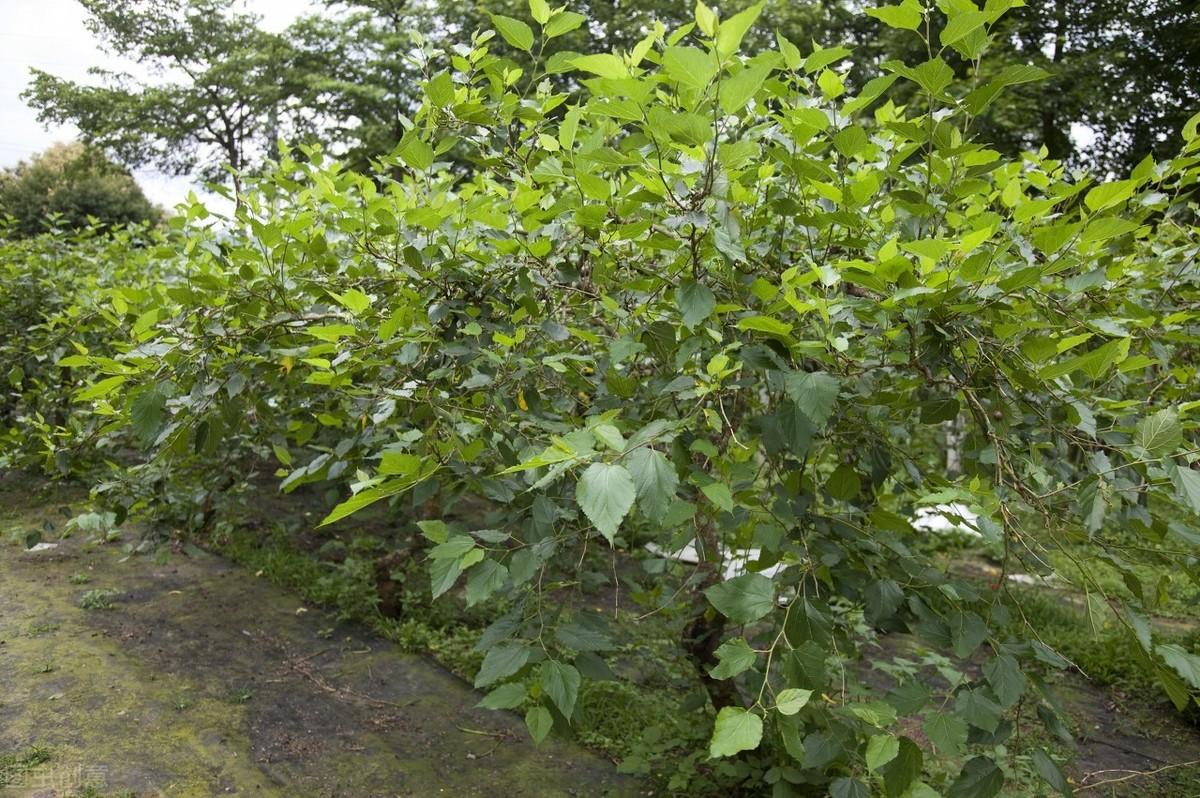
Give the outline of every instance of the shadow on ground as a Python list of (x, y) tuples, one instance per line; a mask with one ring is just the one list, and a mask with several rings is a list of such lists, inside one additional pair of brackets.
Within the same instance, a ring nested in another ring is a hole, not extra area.
[[(394, 646), (355, 627), (335, 624), (327, 615), (248, 572), (202, 551), (158, 557), (125, 556), (117, 545), (88, 545), (79, 535), (59, 542), (55, 547), (31, 553), (18, 545), (0, 545), (0, 757), (0, 795), (52, 798), (82, 794), (186, 797), (228, 795), (346, 798), (406, 796), (588, 796), (637, 794), (637, 784), (617, 775), (611, 764), (581, 749), (554, 740), (534, 747), (517, 716), (474, 709), (478, 693), (427, 658), (397, 653)], [(0, 479), (0, 528), (40, 526), (67, 497), (35, 495), (36, 488)]]

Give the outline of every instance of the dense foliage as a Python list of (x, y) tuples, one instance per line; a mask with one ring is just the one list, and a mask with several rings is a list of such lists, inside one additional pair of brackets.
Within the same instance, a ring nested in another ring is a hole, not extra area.
[(0, 218), (9, 217), (6, 234), (36, 235), (50, 229), (77, 230), (93, 226), (118, 226), (157, 222), (162, 214), (147, 198), (127, 170), (107, 159), (101, 151), (78, 144), (59, 144), (10, 169), (0, 171)]
[[(344, 488), (327, 525), (386, 502), (427, 558), (432, 591), (503, 609), (479, 641), (486, 706), (521, 710), (535, 740), (572, 720), (583, 681), (606, 673), (605, 659), (621, 632), (580, 590), (607, 581), (687, 619), (679, 642), (707, 687), (713, 731), (708, 753), (744, 792), (976, 796), (995, 796), (1006, 782), (1013, 721), (1023, 713), (1062, 728), (1041, 672), (1072, 665), (1025, 623), (1006, 576), (1046, 571), (1045, 557), (1086, 541), (1125, 576), (1128, 596), (1113, 595), (1083, 560), (1064, 575), (1086, 592), (1088, 613), (1120, 622), (1139, 661), (1181, 709), (1200, 692), (1200, 655), (1160, 639), (1145, 620), (1172, 580), (1199, 576), (1200, 492), (1195, 419), (1200, 310), (1196, 202), (1200, 141), (1193, 116), (1173, 159), (1145, 158), (1129, 176), (1103, 182), (1036, 151), (1007, 159), (976, 132), (979, 118), (1008, 89), (1046, 77), (1036, 67), (1010, 64), (982, 83), (957, 83), (949, 61), (982, 62), (1012, 2), (949, 0), (927, 10), (911, 0), (869, 12), (916, 43), (919, 60), (886, 62), (884, 74), (848, 91), (845, 47), (801, 48), (784, 37), (751, 56), (741, 47), (764, 5), (721, 18), (701, 3), (682, 28), (653, 27), (628, 51), (541, 60), (546, 44), (585, 25), (584, 17), (530, 0), (532, 22), (494, 15), (494, 30), (419, 52), (421, 104), (379, 174), (358, 174), (313, 148), (284, 153), (264, 176), (247, 181), (237, 213), (225, 220), (193, 203), (164, 240), (102, 270), (35, 335), (58, 341), (69, 318), (72, 350), (54, 362), (29, 358), (12, 386), (79, 384), (68, 420), (22, 409), (5, 442), (7, 463), (109, 459), (101, 495), (121, 513), (154, 514), (165, 495), (189, 497), (192, 523), (206, 524), (215, 492), (273, 460), (286, 493), (315, 482)], [(978, 515), (978, 532), (1002, 552), (1003, 570), (991, 590), (933, 564), (908, 520), (919, 507), (959, 505)], [(910, 670), (886, 696), (858, 682), (864, 639), (905, 631), (946, 652), (944, 701)], [(646, 543), (675, 550), (693, 540), (703, 560), (692, 570), (631, 569)], [(1055, 791), (1070, 792), (1056, 762), (1041, 749), (1020, 752)], [(750, 546), (759, 552), (740, 576), (726, 575), (721, 556)], [(7, 269), (18, 270), (31, 251), (7, 245)], [(946, 436), (954, 435), (958, 463), (946, 468)], [(1139, 581), (1145, 563), (1162, 576), (1156, 584)]]

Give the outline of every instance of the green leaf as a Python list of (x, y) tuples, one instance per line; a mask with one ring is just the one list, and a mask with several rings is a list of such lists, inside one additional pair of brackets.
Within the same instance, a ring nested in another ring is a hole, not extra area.
[(831, 782), (829, 792), (830, 798), (870, 798), (870, 792), (867, 787), (861, 780), (847, 777), (840, 777)]
[(959, 776), (950, 787), (947, 794), (948, 798), (992, 798), (1001, 792), (1005, 781), (1002, 771), (990, 759), (981, 756), (973, 758), (966, 763)]
[(719, 88), (719, 99), (721, 107), (727, 114), (737, 114), (759, 90), (772, 70), (770, 64), (755, 64), (744, 68), (732, 77), (722, 82)]
[(1165, 409), (1148, 417), (1138, 424), (1135, 439), (1135, 443), (1154, 456), (1162, 456), (1174, 451), (1182, 444), (1183, 438), (1182, 427), (1175, 409)]
[(1189, 505), (1195, 513), (1200, 514), (1200, 472), (1185, 465), (1174, 468), (1172, 472), (1172, 478), (1179, 501)]
[(1003, 654), (993, 658), (984, 665), (983, 671), (988, 682), (992, 687), (1001, 705), (1005, 708), (1010, 708), (1015, 705), (1025, 691), (1026, 685), (1026, 679), (1016, 659), (1010, 655)]
[(1190, 653), (1177, 644), (1161, 644), (1156, 647), (1157, 652), (1169, 666), (1175, 670), (1193, 689), (1200, 690), (1200, 657)]
[(580, 674), (574, 666), (552, 660), (548, 660), (541, 665), (540, 683), (543, 691), (554, 703), (569, 721), (572, 717), (581, 680)]
[(516, 48), (527, 52), (531, 50), (534, 40), (532, 29), (525, 22), (509, 17), (491, 13), (491, 19), (498, 31), (508, 44)]
[(131, 402), (130, 411), (131, 427), (138, 442), (141, 446), (146, 447), (153, 443), (162, 428), (166, 416), (165, 411), (167, 398), (160, 385), (156, 385), (152, 388), (141, 393)]
[(432, 560), (429, 567), (430, 571), (430, 587), (432, 599), (436, 599), (451, 589), (461, 574), (462, 568), (461, 560), (457, 558), (444, 558)]
[(700, 488), (702, 492), (716, 507), (726, 512), (732, 512), (734, 505), (732, 495), (728, 486), (722, 483), (714, 482)]
[(534, 21), (544, 26), (551, 17), (551, 10), (546, 0), (528, 0), (530, 14)]
[(503, 587), (508, 578), (508, 570), (505, 565), (490, 559), (483, 559), (478, 566), (471, 569), (466, 585), (466, 598), (467, 606), (471, 607), (489, 598), (498, 590)]
[(961, 40), (983, 26), (988, 20), (988, 15), (981, 11), (967, 11), (954, 14), (940, 33), (940, 43), (944, 46), (949, 46)]
[(536, 706), (527, 711), (525, 718), (525, 723), (535, 744), (539, 744), (547, 737), (553, 726), (553, 718), (549, 710), (541, 706)]
[(710, 675), (714, 678), (720, 680), (731, 678), (745, 671), (753, 666), (757, 658), (757, 654), (741, 637), (724, 642), (714, 653), (718, 659), (718, 664), (710, 669)]
[(431, 103), (436, 107), (443, 107), (453, 102), (455, 94), (455, 87), (450, 72), (442, 71), (430, 79), (426, 87), (426, 92)]
[(789, 716), (797, 714), (809, 701), (814, 691), (807, 689), (787, 688), (776, 695), (776, 708), (782, 715)]
[(352, 314), (356, 316), (360, 315), (370, 307), (371, 301), (367, 295), (356, 289), (352, 288), (341, 294), (331, 293), (337, 301), (349, 310)]
[(990, 733), (994, 733), (1000, 723), (1002, 712), (1000, 706), (993, 701), (980, 689), (968, 689), (958, 693), (956, 703), (956, 712), (971, 725)]
[(636, 495), (635, 484), (628, 470), (619, 464), (593, 463), (583, 473), (576, 487), (576, 500), (586, 516), (608, 541), (612, 544), (621, 522), (633, 505)]
[(785, 377), (785, 391), (802, 412), (818, 427), (823, 427), (831, 416), (840, 388), (838, 379), (824, 372), (791, 371)]
[(329, 525), (350, 515), (378, 501), (398, 495), (411, 488), (431, 475), (437, 470), (437, 464), (433, 462), (426, 462), (421, 471), (414, 475), (409, 475), (399, 479), (393, 479), (363, 490), (336, 506), (321, 522), (318, 526)]
[(923, 16), (920, 4), (914, 0), (905, 0), (901, 4), (868, 9), (864, 12), (869, 16), (878, 19), (891, 28), (916, 31), (920, 28), (923, 21)]
[(1137, 185), (1137, 181), (1130, 179), (1126, 179), (1102, 184), (1090, 190), (1085, 197), (1085, 203), (1089, 209), (1095, 212), (1104, 210), (1128, 199), (1132, 196)]
[(705, 594), (711, 604), (723, 615), (738, 624), (747, 624), (756, 621), (770, 613), (775, 607), (775, 586), (770, 578), (753, 572), (717, 584), (706, 589)]
[(987, 638), (988, 628), (981, 618), (976, 613), (957, 611), (951, 614), (949, 622), (954, 655), (961, 658), (969, 657), (981, 643)]
[(663, 67), (669, 77), (678, 82), (696, 89), (704, 89), (717, 73), (718, 65), (712, 54), (693, 47), (672, 46), (665, 49), (663, 57)]
[(716, 52), (722, 56), (728, 56), (738, 51), (742, 41), (761, 13), (766, 2), (759, 2), (749, 7), (727, 19), (719, 22), (716, 39)]
[(792, 329), (791, 325), (766, 316), (753, 316), (743, 318), (738, 321), (738, 329), (762, 332), (771, 335), (785, 337), (789, 335)]
[(628, 78), (630, 73), (623, 59), (611, 54), (604, 53), (581, 56), (572, 59), (571, 64), (576, 68), (599, 76), (603, 78), (616, 79)]
[(851, 501), (860, 495), (861, 489), (861, 478), (853, 466), (843, 463), (836, 468), (825, 483), (825, 488), (831, 497), (840, 501)]
[(636, 499), (639, 507), (648, 518), (656, 521), (662, 519), (671, 503), (675, 498), (679, 481), (676, 471), (668, 459), (659, 451), (646, 447), (640, 447), (627, 455), (624, 459), (625, 464), (633, 479), (636, 489)]
[(492, 691), (479, 702), (477, 706), (491, 710), (513, 709), (523, 704), (527, 696), (526, 687), (518, 682), (504, 684)]
[[(422, 140), (413, 130), (405, 134), (397, 148), (397, 152), (401, 158), (407, 165), (416, 170), (421, 171), (429, 169), (434, 161), (434, 152), (428, 143)], [(327, 325), (331, 332), (336, 331), (349, 335), (354, 333), (354, 328), (347, 325)], [(317, 328), (308, 328), (309, 335), (316, 335)]]
[(868, 770), (873, 772), (894, 759), (899, 754), (900, 740), (894, 736), (887, 734), (873, 735), (869, 740), (865, 754), (865, 760)]
[(1053, 788), (1061, 794), (1069, 797), (1073, 795), (1073, 791), (1061, 769), (1047, 754), (1042, 748), (1035, 750), (1032, 756), (1032, 762), (1039, 775)]
[(624, 438), (618, 428), (610, 424), (598, 424), (590, 430), (597, 440), (611, 450), (618, 453), (624, 452), (626, 444)]
[(729, 706), (721, 708), (718, 714), (710, 744), (710, 757), (715, 758), (733, 756), (743, 751), (756, 749), (761, 742), (763, 729), (762, 719), (757, 715), (742, 708)]
[(675, 293), (676, 302), (682, 314), (684, 324), (690, 329), (694, 328), (698, 323), (707, 319), (716, 306), (715, 296), (707, 287), (691, 279), (681, 282)]
[(1111, 366), (1124, 360), (1127, 356), (1131, 342), (1129, 338), (1121, 338), (1109, 342), (1089, 352), (1061, 362), (1051, 364), (1041, 369), (1037, 375), (1043, 379), (1053, 379), (1077, 371), (1082, 371), (1093, 379), (1099, 379)]
[(527, 664), (532, 649), (523, 644), (512, 642), (498, 644), (490, 649), (485, 656), (483, 662), (474, 682), (475, 688), (482, 688), (514, 674)]
[(930, 716), (923, 724), (924, 731), (929, 740), (943, 753), (949, 756), (957, 756), (966, 742), (968, 734), (968, 726), (966, 722), (956, 715), (949, 712), (941, 711)]
[[(913, 783), (918, 781), (921, 775), (923, 767), (923, 753), (920, 747), (907, 737), (900, 737), (899, 742), (899, 750), (897, 756), (890, 762), (881, 768), (886, 792), (889, 798), (899, 798), (905, 794)], [(915, 791), (910, 798), (915, 798)]]
[(547, 38), (553, 38), (563, 35), (580, 27), (586, 20), (585, 16), (576, 12), (564, 11), (553, 16), (544, 28), (544, 33)]
[(127, 377), (123, 376), (112, 376), (104, 379), (76, 393), (74, 397), (76, 401), (88, 401), (103, 398), (126, 382)]

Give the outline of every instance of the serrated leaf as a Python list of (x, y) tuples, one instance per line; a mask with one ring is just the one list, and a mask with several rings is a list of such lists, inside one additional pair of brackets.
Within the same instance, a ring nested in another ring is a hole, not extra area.
[(1023, 694), (1026, 687), (1026, 679), (1016, 659), (1010, 655), (1002, 654), (992, 659), (984, 665), (983, 670), (985, 677), (995, 693), (1002, 707), (1007, 708), (1013, 707)]
[(761, 574), (754, 573), (744, 575), (713, 585), (706, 590), (705, 594), (711, 604), (723, 615), (738, 624), (752, 623), (767, 615), (775, 606), (775, 586), (771, 579)]
[(919, 29), (923, 21), (922, 7), (914, 0), (906, 0), (900, 4), (866, 9), (866, 15), (876, 18), (891, 28), (915, 31)]
[(782, 715), (789, 716), (797, 714), (809, 701), (814, 691), (807, 689), (787, 688), (776, 695), (776, 708)]
[(507, 43), (516, 48), (527, 52), (531, 50), (534, 40), (532, 29), (525, 22), (509, 17), (491, 13), (491, 19), (497, 30)]
[(571, 63), (575, 68), (604, 78), (615, 79), (621, 79), (629, 77), (629, 71), (623, 59), (608, 53), (602, 53), (580, 56), (572, 59)]
[(832, 414), (840, 388), (838, 379), (824, 372), (814, 372), (792, 371), (785, 376), (785, 391), (802, 413), (818, 427), (823, 427)]
[(681, 312), (684, 324), (690, 329), (708, 318), (716, 306), (716, 300), (712, 291), (702, 284), (689, 279), (682, 282), (675, 291), (676, 302)]
[(512, 642), (498, 644), (489, 649), (474, 682), (475, 688), (482, 688), (514, 674), (522, 668), (527, 663), (532, 650), (524, 644)]
[(1200, 514), (1200, 473), (1186, 466), (1177, 466), (1172, 473), (1172, 479), (1178, 497), (1183, 504), (1190, 505), (1195, 513)]
[(714, 678), (720, 680), (731, 678), (747, 670), (753, 666), (757, 658), (757, 653), (741, 638), (727, 641), (717, 648), (715, 654), (718, 660), (718, 664), (710, 669), (710, 675)]
[(570, 720), (573, 714), (581, 679), (580, 674), (574, 666), (552, 660), (548, 660), (541, 665), (540, 682), (543, 691), (558, 708), (565, 718)]
[(508, 570), (506, 566), (491, 559), (485, 559), (476, 567), (471, 569), (466, 585), (466, 598), (467, 606), (472, 606), (491, 597), (496, 591), (503, 587), (508, 578)]
[(523, 684), (516, 682), (504, 684), (492, 691), (479, 702), (477, 706), (491, 710), (513, 709), (523, 704), (527, 696), (527, 691)]
[(981, 11), (967, 11), (954, 14), (940, 33), (940, 43), (944, 46), (949, 46), (961, 40), (983, 26), (988, 20), (988, 15)]
[(761, 742), (763, 727), (762, 720), (759, 716), (740, 707), (723, 707), (718, 714), (709, 747), (710, 757), (715, 758), (735, 755), (743, 751), (756, 749)]
[(553, 38), (564, 34), (579, 28), (586, 20), (585, 16), (576, 12), (564, 11), (553, 16), (544, 27), (544, 33), (547, 38)]
[(873, 772), (894, 759), (899, 753), (899, 739), (892, 735), (886, 734), (872, 736), (869, 740), (865, 754), (865, 760), (868, 770)]
[(968, 735), (968, 725), (963, 719), (952, 713), (941, 711), (930, 716), (923, 724), (923, 730), (930, 741), (943, 753), (950, 756), (957, 756), (966, 742)]
[(139, 393), (130, 405), (130, 417), (132, 430), (138, 442), (142, 447), (146, 447), (153, 443), (164, 423), (167, 397), (158, 385)]
[(923, 753), (920, 747), (907, 737), (900, 737), (898, 755), (880, 769), (884, 779), (885, 790), (889, 798), (899, 798), (905, 794), (913, 783), (919, 779), (923, 768)]
[(867, 787), (861, 780), (847, 777), (839, 777), (830, 784), (829, 792), (830, 798), (870, 798), (870, 792)]
[(1168, 408), (1160, 411), (1146, 418), (1139, 423), (1136, 430), (1135, 443), (1154, 456), (1161, 456), (1172, 452), (1180, 446), (1183, 440), (1182, 429), (1176, 410)]
[(676, 472), (670, 461), (659, 451), (646, 447), (637, 448), (623, 459), (634, 481), (638, 506), (647, 517), (656, 521), (662, 519), (671, 503), (675, 498), (679, 480)]
[(1193, 689), (1200, 690), (1200, 657), (1189, 652), (1176, 644), (1161, 644), (1156, 647), (1157, 652), (1169, 666), (1175, 670)]
[(539, 744), (547, 737), (553, 726), (553, 718), (550, 712), (545, 707), (537, 706), (527, 711), (525, 718), (525, 723), (535, 744)]
[(583, 473), (576, 487), (576, 500), (586, 516), (608, 541), (612, 544), (621, 522), (632, 507), (636, 496), (636, 487), (628, 470), (619, 464), (593, 463)]
[(715, 52), (723, 56), (728, 56), (738, 51), (745, 35), (758, 18), (766, 2), (759, 2), (728, 18), (718, 23)]
[(1032, 762), (1039, 775), (1053, 788), (1061, 794), (1069, 797), (1074, 794), (1064, 774), (1057, 764), (1048, 756), (1044, 750), (1039, 748), (1035, 750), (1032, 756)]
[(988, 758), (980, 756), (971, 759), (964, 765), (960, 774), (951, 786), (947, 794), (948, 798), (992, 798), (998, 794), (1003, 787), (1005, 779), (1003, 773), (995, 763)]

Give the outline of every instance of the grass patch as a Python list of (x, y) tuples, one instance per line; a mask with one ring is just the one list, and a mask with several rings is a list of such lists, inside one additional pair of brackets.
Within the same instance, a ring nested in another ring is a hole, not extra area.
[(22, 776), (48, 761), (51, 757), (49, 750), (44, 748), (34, 746), (22, 751), (8, 754), (0, 754), (0, 788), (16, 781)]
[[(1143, 659), (1127, 631), (1111, 619), (1094, 631), (1090, 626), (1085, 610), (1059, 595), (1051, 595), (1032, 589), (1020, 589), (1016, 591), (1025, 617), (1044, 642), (1077, 665), (1085, 675), (1096, 682), (1158, 701), (1164, 698), (1163, 691), (1145, 665)], [(1177, 634), (1155, 630), (1156, 642), (1173, 642), (1188, 650), (1196, 650), (1200, 645), (1200, 630)]]

